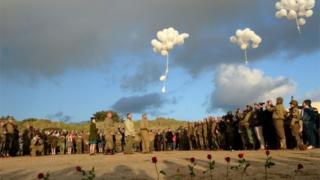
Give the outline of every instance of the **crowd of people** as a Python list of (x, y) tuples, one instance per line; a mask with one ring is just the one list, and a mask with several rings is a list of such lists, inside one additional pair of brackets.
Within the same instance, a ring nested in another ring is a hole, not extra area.
[(124, 122), (114, 122), (112, 112), (108, 112), (104, 121), (96, 121), (95, 117), (91, 117), (89, 130), (85, 132), (67, 131), (56, 128), (44, 129), (40, 130), (30, 126), (19, 133), (18, 128), (13, 118), (9, 117), (6, 121), (0, 121), (0, 153), (1, 157), (29, 155), (33, 156), (42, 155), (71, 154), (80, 154), (87, 153), (91, 155), (98, 153), (111, 155), (122, 152), (126, 154), (131, 154), (135, 152), (150, 153), (154, 151), (187, 150), (244, 150), (267, 149), (299, 149), (301, 150), (312, 149), (320, 146), (320, 124), (319, 112), (314, 108), (312, 108), (311, 100), (304, 100), (301, 107), (296, 100), (291, 100), (289, 110), (285, 109), (282, 98), (278, 97), (275, 104), (270, 100), (265, 103), (256, 103), (252, 106), (248, 104), (244, 110), (238, 109), (234, 112), (229, 112), (225, 115), (221, 117), (217, 117), (209, 116), (198, 122), (190, 122), (184, 127), (182, 126), (176, 129), (151, 129), (149, 125), (147, 114), (142, 115), (139, 127), (135, 127), (132, 117), (132, 113), (128, 113)]

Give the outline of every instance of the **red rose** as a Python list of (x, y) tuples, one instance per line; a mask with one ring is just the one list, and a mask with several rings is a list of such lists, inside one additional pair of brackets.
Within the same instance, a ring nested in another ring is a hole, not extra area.
[(212, 158), (211, 154), (208, 154), (207, 157), (207, 159), (211, 160)]
[(76, 166), (76, 170), (79, 172), (83, 171), (81, 170), (83, 169), (79, 166)]
[(157, 157), (152, 157), (152, 161), (153, 163), (157, 163)]
[(298, 171), (299, 170), (303, 169), (303, 165), (299, 163), (297, 166)]
[(195, 158), (193, 156), (191, 159), (190, 157), (190, 162), (193, 163), (195, 162)]
[(44, 174), (43, 173), (39, 173), (38, 175), (38, 179), (43, 179), (44, 178)]
[(229, 163), (231, 159), (229, 158), (231, 157), (225, 157), (225, 161)]
[(237, 155), (239, 156), (238, 157), (241, 159), (245, 156), (243, 155), (245, 154), (241, 153)]
[(270, 151), (268, 150), (266, 150), (266, 155), (269, 156), (270, 155)]

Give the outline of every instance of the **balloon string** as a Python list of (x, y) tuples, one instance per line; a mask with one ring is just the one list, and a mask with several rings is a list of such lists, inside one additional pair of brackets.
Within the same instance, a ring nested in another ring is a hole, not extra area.
[(248, 64), (247, 53), (246, 49), (244, 50), (245, 58), (245, 63)]
[(296, 19), (296, 23), (299, 34), (301, 34), (301, 31), (299, 23), (297, 17), (294, 19)]
[(166, 57), (166, 64), (165, 77), (166, 77), (163, 83), (163, 91), (161, 92), (165, 93), (166, 89), (166, 83), (169, 70), (169, 52)]

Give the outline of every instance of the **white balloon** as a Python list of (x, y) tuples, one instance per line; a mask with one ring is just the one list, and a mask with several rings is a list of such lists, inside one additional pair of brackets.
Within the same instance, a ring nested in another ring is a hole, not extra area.
[(162, 56), (167, 56), (168, 55), (168, 51), (166, 50), (162, 50), (161, 53)]
[(289, 18), (287, 19), (296, 19), (297, 15), (296, 11), (292, 10), (290, 10), (287, 17)]
[(275, 5), (276, 9), (280, 10), (281, 9), (283, 8), (282, 4), (280, 2), (276, 2)]
[(303, 24), (304, 26), (306, 22), (304, 18), (300, 18), (298, 21), (298, 24), (302, 26)]
[(281, 11), (277, 11), (275, 14), (276, 17), (278, 18), (282, 18), (283, 17), (280, 12)]
[(307, 1), (306, 1), (305, 5), (306, 9), (313, 9), (315, 5), (315, 0), (309, 0)]
[(252, 43), (252, 48), (258, 48), (259, 46), (259, 45), (254, 43), (253, 45)]
[(181, 35), (185, 40), (185, 38), (189, 38), (189, 34), (185, 33), (182, 33)]
[(230, 42), (235, 44), (236, 42), (237, 44), (237, 38), (235, 36), (231, 36), (230, 38)]
[(298, 12), (298, 16), (305, 16), (306, 14), (307, 13), (303, 10), (305, 9), (302, 10)]
[(159, 31), (157, 34), (157, 38), (162, 42), (165, 42), (166, 40), (166, 36), (163, 31)]
[(166, 77), (167, 76), (163, 75), (160, 77), (160, 81), (163, 81), (161, 82), (166, 81)]
[(157, 49), (154, 47), (153, 50), (155, 53), (158, 53)]
[(288, 3), (289, 8), (293, 10), (297, 10), (297, 1), (295, 0), (289, 0)]
[(243, 44), (240, 46), (242, 50), (243, 50), (247, 49), (248, 45), (247, 44)]
[(241, 29), (237, 29), (239, 30), (236, 30), (236, 36), (238, 36), (238, 37), (242, 36), (243, 33)]
[(174, 47), (174, 43), (170, 41), (166, 43), (168, 44), (166, 45), (168, 50), (170, 50)]
[(166, 88), (164, 86), (161, 90), (162, 93), (165, 93), (166, 92)]
[(283, 9), (282, 8), (279, 12), (282, 17), (283, 17), (287, 16), (287, 10)]
[(313, 10), (307, 10), (305, 13), (306, 18), (307, 17), (311, 17), (313, 14)]

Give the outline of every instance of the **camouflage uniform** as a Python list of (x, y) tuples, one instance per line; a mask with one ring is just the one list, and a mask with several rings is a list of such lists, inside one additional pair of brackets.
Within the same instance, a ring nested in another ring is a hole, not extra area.
[(150, 152), (150, 143), (149, 136), (148, 132), (149, 134), (149, 129), (148, 120), (144, 119), (142, 119), (140, 123), (140, 130), (142, 142), (142, 152), (145, 153), (146, 153)]
[(203, 123), (202, 124), (203, 137), (203, 141), (204, 149), (207, 149), (208, 145), (208, 128), (206, 127), (208, 127), (206, 122), (205, 122)]
[(60, 152), (58, 153), (62, 154), (65, 154), (65, 136), (64, 135), (60, 135), (59, 139), (58, 140), (58, 144)]
[(106, 140), (105, 149), (106, 152), (113, 152), (114, 147), (113, 146), (113, 136), (115, 135), (116, 129), (114, 125), (113, 119), (106, 118), (103, 122), (98, 122), (96, 123), (97, 129), (104, 133), (105, 139)]
[(42, 155), (45, 153), (43, 152), (44, 150), (43, 140), (39, 137), (35, 136), (31, 141), (30, 150), (31, 148), (31, 156), (36, 156), (37, 154), (38, 153)]
[(124, 123), (125, 129), (125, 136), (126, 140), (125, 138), (126, 143), (125, 150), (125, 154), (132, 154), (133, 152), (133, 148), (132, 148), (134, 144), (134, 141), (136, 134), (134, 127), (134, 124), (132, 120), (127, 119), (127, 121), (126, 119)]
[(120, 131), (120, 129), (121, 129), (123, 125), (119, 123), (115, 123), (115, 127), (119, 127), (116, 129), (115, 136), (115, 144), (114, 142), (115, 147), (116, 148), (114, 148), (117, 153), (118, 151), (118, 153), (122, 151), (122, 135)]
[(82, 154), (83, 152), (83, 139), (81, 135), (78, 135), (76, 139), (76, 148), (77, 154)]
[(154, 143), (155, 137), (155, 133), (153, 131), (149, 131), (148, 136), (150, 143), (150, 147), (149, 152), (150, 152), (154, 151), (154, 145), (155, 141)]
[(297, 148), (301, 149), (302, 148), (303, 150), (303, 142), (301, 138), (301, 132), (300, 130), (303, 126), (301, 118), (301, 113), (299, 109), (297, 107), (298, 104), (297, 101), (293, 100), (289, 103), (295, 106), (291, 108), (289, 112), (289, 117), (291, 121), (291, 123), (290, 125), (292, 134), (295, 138), (297, 144)]
[(283, 105), (283, 99), (280, 97), (278, 97), (276, 106), (273, 107), (269, 105), (267, 107), (268, 111), (272, 112), (273, 113), (272, 116), (273, 122), (277, 132), (277, 135), (280, 141), (281, 147), (282, 149), (286, 149), (286, 140), (284, 128), (284, 122), (286, 114), (286, 111)]
[(241, 136), (243, 141), (243, 145), (250, 149), (254, 148), (254, 144), (253, 135), (250, 127), (250, 123), (252, 116), (252, 111), (250, 111), (243, 113), (238, 113), (239, 117), (238, 117), (240, 121), (239, 122), (239, 129), (241, 133)]

